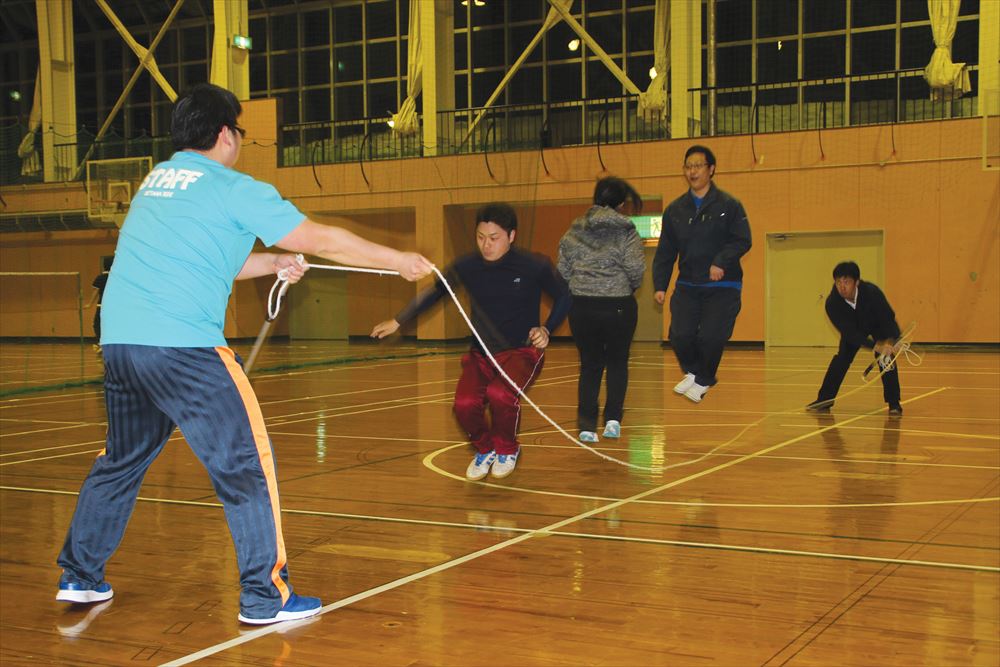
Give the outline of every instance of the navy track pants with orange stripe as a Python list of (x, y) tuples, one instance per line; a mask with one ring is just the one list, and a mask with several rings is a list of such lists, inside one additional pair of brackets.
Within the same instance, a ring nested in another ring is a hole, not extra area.
[(108, 431), (105, 451), (99, 455), (82, 487), (68, 535), (57, 563), (68, 573), (94, 585), (104, 579), (105, 565), (121, 541), (146, 472), (177, 425), (206, 470), (224, 509), (237, 554), (241, 585), (240, 612), (247, 616), (265, 618), (274, 616), (290, 595), (273, 453), (257, 400), (234, 352), (227, 347), (181, 348), (110, 344), (103, 346)]

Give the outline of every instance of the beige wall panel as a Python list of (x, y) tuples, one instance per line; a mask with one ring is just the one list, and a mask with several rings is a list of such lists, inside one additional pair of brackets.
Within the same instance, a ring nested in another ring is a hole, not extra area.
[(938, 290), (941, 261), (938, 242), (938, 211), (940, 206), (939, 175), (940, 163), (933, 162), (918, 164), (890, 164), (883, 168), (869, 167), (860, 170), (863, 184), (860, 219), (862, 228), (881, 228), (885, 230), (886, 282), (882, 287), (896, 312), (899, 323), (904, 328), (912, 321), (918, 321), (917, 337), (924, 340), (941, 341), (938, 319), (941, 296)]
[[(600, 148), (607, 171), (630, 180), (643, 195), (662, 197), (661, 208), (685, 190), (679, 167), (686, 147), (699, 142), (710, 146), (719, 159), (718, 185), (744, 202), (754, 234), (755, 247), (745, 259), (744, 309), (737, 323), (734, 340), (764, 340), (763, 239), (767, 231), (884, 228), (886, 243), (886, 289), (902, 320), (920, 319), (918, 339), (960, 342), (997, 342), (1000, 278), (997, 274), (997, 220), (1000, 216), (1000, 174), (979, 169), (980, 120), (976, 119), (762, 135), (753, 138), (759, 162), (755, 164), (749, 136), (650, 142)], [(245, 145), (239, 168), (272, 183), (303, 211), (375, 211), (411, 209), (415, 228), (410, 236), (391, 234), (393, 246), (421, 251), (443, 267), (462, 251), (474, 249), (468, 226), (478, 204), (503, 199), (535, 212), (521, 214), (539, 241), (557, 239), (562, 230), (542, 226), (558, 215), (548, 208), (565, 206), (566, 223), (585, 206), (601, 168), (595, 146), (545, 150), (547, 175), (537, 151), (490, 154), (491, 179), (483, 154), (364, 163), (371, 186), (365, 184), (358, 163), (316, 166), (317, 186), (311, 166), (278, 168), (276, 147)], [(84, 207), (85, 200), (80, 185), (5, 188), (6, 213)], [(273, 101), (247, 101), (241, 123), (250, 130), (248, 140), (273, 138), (277, 112)], [(437, 310), (420, 321), (419, 337), (429, 339), (466, 335), (464, 322)], [(253, 291), (238, 288), (234, 309), (240, 319), (245, 305), (255, 318), (264, 310)], [(21, 247), (20, 234), (3, 234), (0, 243), (4, 250)], [(397, 280), (388, 292), (394, 304), (407, 289)], [(383, 233), (375, 222), (355, 228), (365, 235)], [(61, 245), (81, 246), (77, 237), (59, 235)], [(93, 257), (92, 251), (77, 247), (76, 252)]]
[[(1000, 172), (983, 171), (967, 163), (949, 162), (940, 164), (941, 182), (941, 202), (938, 228), (941, 271), (939, 286), (940, 302), (940, 340), (996, 340), (1000, 335), (1000, 227)], [(919, 289), (924, 282), (921, 276), (911, 289)]]

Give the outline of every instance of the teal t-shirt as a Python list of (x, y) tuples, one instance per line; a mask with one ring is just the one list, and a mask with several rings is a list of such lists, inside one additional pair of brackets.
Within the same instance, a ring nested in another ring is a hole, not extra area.
[(154, 167), (135, 194), (120, 234), (102, 306), (102, 344), (122, 343), (170, 347), (210, 347), (227, 345), (223, 334), (226, 309), (233, 282), (248, 257), (257, 237), (268, 247), (282, 239), (306, 218), (293, 204), (281, 198), (276, 189), (193, 151), (181, 151)]

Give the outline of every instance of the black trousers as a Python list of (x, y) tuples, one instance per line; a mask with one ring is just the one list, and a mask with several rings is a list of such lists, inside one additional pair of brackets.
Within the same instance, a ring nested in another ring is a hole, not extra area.
[(741, 309), (741, 291), (735, 288), (721, 287), (692, 287), (684, 285), (677, 285), (670, 301), (671, 319), (669, 338), (679, 364), (684, 373), (695, 374), (697, 384), (708, 387), (716, 384), (716, 374), (725, 346), (732, 334), (736, 318)]
[(621, 422), (628, 381), (628, 357), (637, 322), (637, 304), (633, 295), (625, 297), (596, 297), (574, 296), (569, 316), (575, 343), (579, 352), (581, 369), (578, 385), (578, 428), (583, 431), (596, 431), (599, 393), (603, 374), (607, 368), (607, 388), (604, 415), (605, 422), (612, 420)]
[[(838, 352), (831, 360), (818, 395), (817, 401), (831, 400), (835, 398), (848, 371), (859, 349), (859, 346), (849, 344), (841, 339)], [(900, 401), (900, 388), (898, 374), (898, 366), (894, 365), (891, 370), (882, 375), (883, 393), (885, 403), (896, 404)]]

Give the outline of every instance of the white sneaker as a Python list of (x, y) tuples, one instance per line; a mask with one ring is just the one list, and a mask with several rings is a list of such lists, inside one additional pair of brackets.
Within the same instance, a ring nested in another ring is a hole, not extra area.
[(519, 452), (513, 454), (497, 455), (496, 460), (493, 464), (491, 473), (492, 477), (498, 479), (506, 477), (514, 471), (519, 454)]
[(589, 443), (595, 443), (599, 441), (596, 432), (590, 431), (581, 431), (579, 434), (579, 441)]
[(696, 375), (688, 372), (685, 376), (673, 389), (675, 393), (683, 395), (695, 384)]
[(700, 403), (710, 387), (700, 385), (696, 383), (692, 383), (692, 385), (682, 394), (687, 398), (695, 403)]
[(621, 426), (617, 420), (610, 420), (605, 423), (605, 428), (602, 435), (607, 438), (620, 438)]
[(469, 465), (466, 472), (466, 478), (473, 481), (480, 480), (486, 477), (497, 458), (496, 452), (492, 450), (487, 453), (477, 453), (472, 461)]

